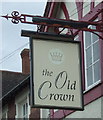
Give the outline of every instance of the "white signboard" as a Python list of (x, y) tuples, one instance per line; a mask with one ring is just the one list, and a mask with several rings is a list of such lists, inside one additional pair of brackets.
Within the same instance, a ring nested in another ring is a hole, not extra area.
[(32, 63), (31, 61), (32, 73), (32, 99), (33, 103), (32, 106), (34, 107), (47, 108), (53, 108), (68, 109), (72, 109), (83, 110), (83, 97), (82, 90), (81, 64), (80, 46), (80, 42), (69, 41), (69, 38), (65, 40), (65, 37), (62, 37), (60, 41), (56, 39), (58, 39), (56, 35), (52, 40), (52, 37), (50, 35), (46, 35), (43, 39), (39, 37), (40, 38), (33, 38), (29, 41), (31, 41), (31, 55)]

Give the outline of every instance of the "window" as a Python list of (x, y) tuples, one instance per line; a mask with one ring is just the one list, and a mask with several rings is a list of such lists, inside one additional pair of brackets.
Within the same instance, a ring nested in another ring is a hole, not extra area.
[[(88, 89), (92, 87), (97, 83), (98, 83), (99, 80), (100, 82), (100, 53), (99, 48), (100, 48), (99, 44), (99, 40), (98, 36), (90, 32), (85, 32), (85, 36), (84, 43), (85, 43), (84, 47), (85, 51), (84, 49), (85, 53), (85, 68), (86, 84), (86, 89)], [(89, 26), (92, 28), (94, 28), (94, 26)]]
[(26, 120), (24, 119), (28, 118), (28, 106), (27, 102), (23, 104), (22, 107), (22, 112), (23, 120)]
[(29, 100), (28, 102), (28, 97), (22, 98), (24, 97), (19, 97), (18, 101), (17, 99), (16, 102), (16, 118), (22, 118), (22, 120), (29, 120), (26, 118), (29, 118), (30, 111)]
[(29, 119), (30, 111), (29, 98), (29, 90), (30, 89), (26, 88), (24, 89), (18, 94), (17, 95), (15, 98), (16, 109), (16, 113), (15, 118), (22, 118), (22, 120), (28, 120)]
[(6, 120), (7, 118), (7, 112), (3, 113), (2, 116), (3, 120)]
[(23, 100), (18, 103), (16, 103), (16, 108), (17, 114), (16, 118), (22, 118), (23, 120), (27, 120), (28, 117), (29, 119), (29, 113), (28, 112), (29, 106), (27, 100), (28, 99), (25, 99)]
[(2, 116), (3, 120), (6, 120), (8, 115), (7, 116), (8, 110), (8, 106), (4, 106), (2, 109)]

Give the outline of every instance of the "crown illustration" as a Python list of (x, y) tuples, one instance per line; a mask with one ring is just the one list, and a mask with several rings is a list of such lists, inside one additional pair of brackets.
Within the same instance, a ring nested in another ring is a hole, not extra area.
[(50, 52), (50, 55), (53, 61), (60, 61), (58, 62), (62, 61), (63, 54), (59, 52)]

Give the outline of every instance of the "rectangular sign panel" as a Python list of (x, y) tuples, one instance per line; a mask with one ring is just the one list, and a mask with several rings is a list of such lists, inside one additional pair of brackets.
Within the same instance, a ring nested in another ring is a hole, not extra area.
[(80, 42), (75, 42), (68, 39), (64, 37), (60, 37), (60, 39), (59, 41), (59, 36), (52, 37), (51, 35), (44, 35), (43, 38), (38, 35), (40, 37), (33, 37), (30, 39), (31, 47), (31, 56), (32, 78), (31, 82), (32, 92), (32, 107), (49, 108), (68, 109), (69, 109), (83, 110), (83, 99), (82, 86), (81, 67), (81, 63), (80, 46)]

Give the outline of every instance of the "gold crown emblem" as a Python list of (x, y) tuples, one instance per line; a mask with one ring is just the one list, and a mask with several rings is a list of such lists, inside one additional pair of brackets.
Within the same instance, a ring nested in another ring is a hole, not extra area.
[(63, 54), (59, 52), (50, 52), (50, 55), (53, 61), (60, 61), (58, 62), (62, 61)]

